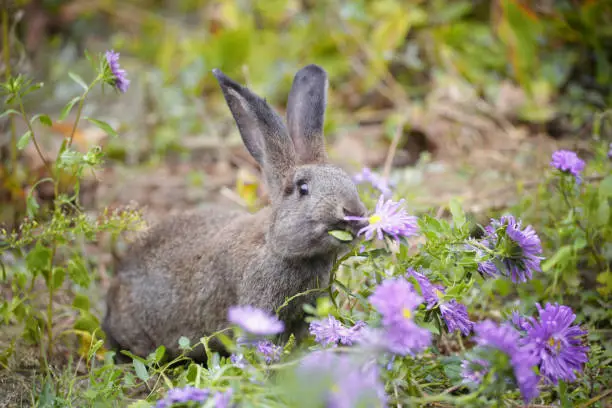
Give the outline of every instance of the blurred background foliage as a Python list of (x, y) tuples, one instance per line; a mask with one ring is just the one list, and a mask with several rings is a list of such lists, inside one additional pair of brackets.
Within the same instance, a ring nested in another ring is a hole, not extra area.
[[(83, 48), (112, 46), (120, 51), (133, 79), (152, 89), (168, 121), (189, 115), (193, 99), (218, 98), (219, 92), (210, 71), (216, 67), (247, 83), (277, 105), (283, 106), (295, 70), (314, 61), (328, 69), (332, 89), (329, 128), (353, 121), (343, 117), (347, 112), (420, 103), (431, 90), (437, 75), (450, 74), (470, 82), (484, 98), (494, 99), (502, 80), (508, 79), (519, 85), (528, 95), (515, 119), (556, 127), (563, 125), (576, 129), (590, 121), (589, 112), (610, 105), (612, 62), (612, 3), (608, 1), (520, 1), (516, 0), (474, 1), (413, 0), (339, 1), (286, 0), (232, 1), (191, 0), (161, 1), (20, 0), (25, 5), (23, 21), (17, 27), (28, 54), (36, 63), (35, 74), (52, 80), (81, 57)], [(203, 122), (180, 121), (178, 131), (193, 132), (195, 126), (207, 126)], [(58, 67), (52, 62), (61, 49), (63, 63)]]

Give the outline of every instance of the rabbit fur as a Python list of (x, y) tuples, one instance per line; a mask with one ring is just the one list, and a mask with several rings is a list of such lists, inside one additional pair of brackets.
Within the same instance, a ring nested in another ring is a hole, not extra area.
[[(178, 339), (185, 335), (194, 345), (202, 337), (228, 327), (228, 308), (234, 305), (251, 305), (272, 313), (290, 297), (305, 291), (328, 286), (332, 267), (338, 256), (350, 249), (350, 243), (342, 242), (327, 233), (332, 229), (350, 229), (355, 236), (364, 223), (344, 220), (345, 215), (365, 216), (366, 210), (350, 177), (345, 171), (327, 162), (323, 133), (328, 84), (326, 71), (312, 63), (298, 71), (294, 78), (287, 105), (287, 124), (264, 100), (217, 69), (213, 70), (247, 149), (260, 165), (268, 188), (271, 204), (254, 214), (213, 205), (167, 219), (154, 226), (131, 247), (112, 280), (107, 295), (107, 311), (102, 325), (110, 349), (127, 350), (143, 358), (163, 344), (171, 357), (179, 354)], [(277, 340), (286, 340), (292, 332), (298, 340), (306, 333), (303, 303), (313, 304), (320, 292), (312, 292), (307, 295), (297, 297), (279, 311), (279, 317), (285, 324), (285, 330)], [(205, 351), (199, 346), (188, 355), (197, 361), (205, 362)], [(210, 342), (211, 349), (226, 354), (221, 342)]]

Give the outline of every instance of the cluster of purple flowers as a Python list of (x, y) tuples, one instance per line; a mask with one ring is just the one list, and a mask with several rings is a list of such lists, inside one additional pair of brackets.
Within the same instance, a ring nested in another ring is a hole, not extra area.
[[(485, 229), (485, 236), (480, 243), (495, 253), (494, 258), (479, 263), (478, 270), (485, 277), (495, 277), (501, 275), (511, 278), (514, 283), (527, 281), (532, 278), (534, 272), (541, 272), (540, 264), (542, 259), (542, 248), (540, 239), (531, 225), (522, 228), (521, 221), (517, 221), (513, 215), (505, 215), (498, 220), (492, 219), (490, 224)], [(477, 251), (482, 255), (483, 251), (476, 247)]]
[(388, 350), (395, 354), (404, 355), (413, 355), (427, 348), (431, 342), (431, 333), (426, 329), (419, 327), (413, 320), (415, 310), (423, 301), (423, 297), (419, 296), (408, 281), (402, 277), (385, 279), (375, 290), (368, 299), (382, 317), (382, 332), (370, 330), (363, 339), (367, 342), (374, 342), (384, 346)]
[(375, 361), (363, 363), (349, 355), (330, 352), (322, 349), (308, 354), (300, 363), (298, 370), (298, 375), (304, 378), (304, 383), (313, 383), (313, 380), (327, 388), (323, 394), (324, 406), (331, 408), (349, 408), (361, 406), (374, 407), (386, 407), (387, 399), (383, 384), (381, 383), (379, 369)]
[(375, 235), (379, 240), (383, 240), (385, 234), (393, 238), (399, 242), (400, 237), (408, 237), (417, 235), (419, 229), (417, 223), (417, 217), (409, 215), (403, 207), (403, 199), (398, 202), (390, 200), (385, 200), (384, 195), (381, 195), (378, 201), (373, 215), (367, 217), (347, 216), (344, 220), (350, 220), (367, 221), (368, 225), (359, 231), (358, 235), (364, 234), (366, 240), (371, 240)]
[(345, 326), (330, 314), (327, 318), (320, 320), (311, 322), (309, 331), (315, 337), (315, 341), (324, 346), (332, 345), (332, 347), (337, 346), (338, 342), (344, 345), (352, 345), (358, 337), (361, 331), (365, 327), (365, 323), (360, 321), (356, 323), (353, 327), (349, 328)]
[(576, 316), (568, 306), (547, 303), (543, 309), (540, 304), (536, 304), (539, 315), (539, 319), (531, 317), (523, 317), (517, 314), (513, 314), (512, 321), (521, 335), (521, 344), (533, 349), (541, 374), (549, 383), (557, 384), (560, 379), (571, 383), (576, 380), (575, 372), (581, 372), (588, 359), (587, 355), (589, 348), (585, 343), (586, 331), (581, 329), (578, 325), (573, 325)]
[(382, 194), (384, 196), (388, 198), (391, 197), (392, 193), (389, 183), (382, 177), (375, 173), (368, 167), (364, 167), (361, 172), (354, 175), (353, 180), (356, 184), (369, 183), (375, 188), (379, 190)]
[(229, 407), (232, 399), (232, 388), (224, 392), (218, 391), (214, 393), (207, 389), (202, 389), (191, 386), (187, 386), (182, 388), (176, 388), (170, 389), (165, 397), (156, 402), (156, 408), (167, 408), (171, 407), (175, 404), (187, 404), (192, 402), (200, 405), (211, 400), (214, 402), (214, 406), (218, 408), (225, 408)]
[(526, 404), (539, 394), (537, 387), (539, 380), (534, 370), (536, 363), (531, 349), (520, 345), (520, 334), (510, 325), (506, 323), (499, 325), (492, 321), (486, 319), (485, 321), (474, 324), (475, 338), (478, 350), (482, 352), (478, 359), (463, 361), (463, 376), (466, 382), (479, 381), (486, 375), (492, 363), (491, 359), (495, 352), (504, 354), (508, 359), (512, 368), (514, 383), (519, 389)]
[[(263, 357), (265, 362), (269, 364), (280, 360), (283, 352), (283, 348), (266, 339), (261, 339), (262, 336), (268, 336), (280, 333), (284, 330), (284, 323), (275, 316), (260, 309), (249, 306), (234, 306), (229, 309), (228, 314), (228, 318), (229, 322), (238, 326), (247, 332), (248, 335), (256, 337), (253, 339), (240, 339), (244, 346), (254, 346), (259, 355)], [(239, 367), (246, 367), (246, 361), (242, 354), (237, 355), (233, 354), (230, 358), (233, 363)]]
[(110, 51), (106, 51), (105, 56), (110, 72), (111, 76), (109, 79), (109, 83), (121, 92), (124, 93), (126, 92), (129, 86), (130, 82), (127, 78), (127, 74), (125, 70), (121, 69), (119, 63), (119, 56), (121, 55), (113, 50), (108, 50)]
[(421, 293), (427, 305), (427, 310), (431, 310), (438, 303), (442, 317), (446, 323), (449, 332), (460, 330), (463, 335), (468, 336), (472, 329), (473, 324), (469, 319), (466, 306), (458, 302), (454, 299), (447, 301), (440, 301), (440, 297), (444, 295), (445, 291), (441, 285), (434, 284), (423, 274), (418, 272), (412, 268), (408, 268), (408, 276), (414, 277), (418, 283), (421, 289)]
[(565, 150), (559, 150), (553, 153), (550, 165), (564, 173), (570, 174), (574, 176), (579, 183), (581, 179), (581, 173), (585, 167), (585, 162), (577, 156), (576, 152)]
[[(560, 379), (569, 382), (576, 381), (576, 372), (581, 372), (588, 359), (588, 346), (584, 345), (584, 338), (587, 332), (572, 324), (576, 316), (568, 306), (547, 303), (544, 308), (537, 304), (539, 318), (526, 317), (514, 313), (510, 322), (505, 322), (499, 325), (489, 320), (475, 324), (474, 328), (477, 351), (485, 351), (477, 357), (464, 361), (462, 365), (464, 382), (479, 385), (493, 364), (490, 351), (497, 350), (507, 356), (513, 369), (513, 377), (526, 403), (538, 395), (538, 385), (542, 376), (550, 384), (557, 384)], [(533, 369), (539, 366), (539, 376)]]

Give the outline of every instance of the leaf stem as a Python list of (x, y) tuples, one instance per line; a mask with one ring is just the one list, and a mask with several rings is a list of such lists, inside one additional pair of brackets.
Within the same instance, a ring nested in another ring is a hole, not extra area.
[[(8, 7), (5, 3), (2, 12), (2, 22), (3, 54), (5, 69), (5, 78), (7, 83), (11, 76), (10, 56), (9, 25), (9, 20)], [(10, 128), (10, 168), (14, 171), (17, 166), (17, 140), (14, 119), (11, 114), (8, 119)]]
[(54, 284), (53, 283), (53, 260), (55, 256), (56, 250), (56, 246), (57, 245), (53, 244), (51, 255), (49, 261), (49, 268), (48, 293), (47, 316), (47, 326), (48, 344), (48, 348), (47, 352), (49, 357), (52, 355), (53, 343), (53, 305)]
[(36, 139), (36, 136), (31, 123), (27, 116), (21, 97), (18, 92), (16, 95), (17, 96), (20, 112), (31, 134), (32, 140), (34, 144), (38, 154), (42, 160), (50, 176), (53, 176), (53, 171), (48, 161), (45, 156), (44, 156)]

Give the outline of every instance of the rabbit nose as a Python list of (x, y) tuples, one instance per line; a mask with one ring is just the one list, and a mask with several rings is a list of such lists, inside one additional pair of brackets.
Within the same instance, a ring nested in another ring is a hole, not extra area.
[[(368, 225), (366, 218), (361, 220), (345, 220), (356, 232)], [(365, 218), (366, 216), (365, 208), (363, 208), (358, 211), (352, 211), (344, 207), (343, 208), (343, 212), (344, 216), (359, 217)]]

